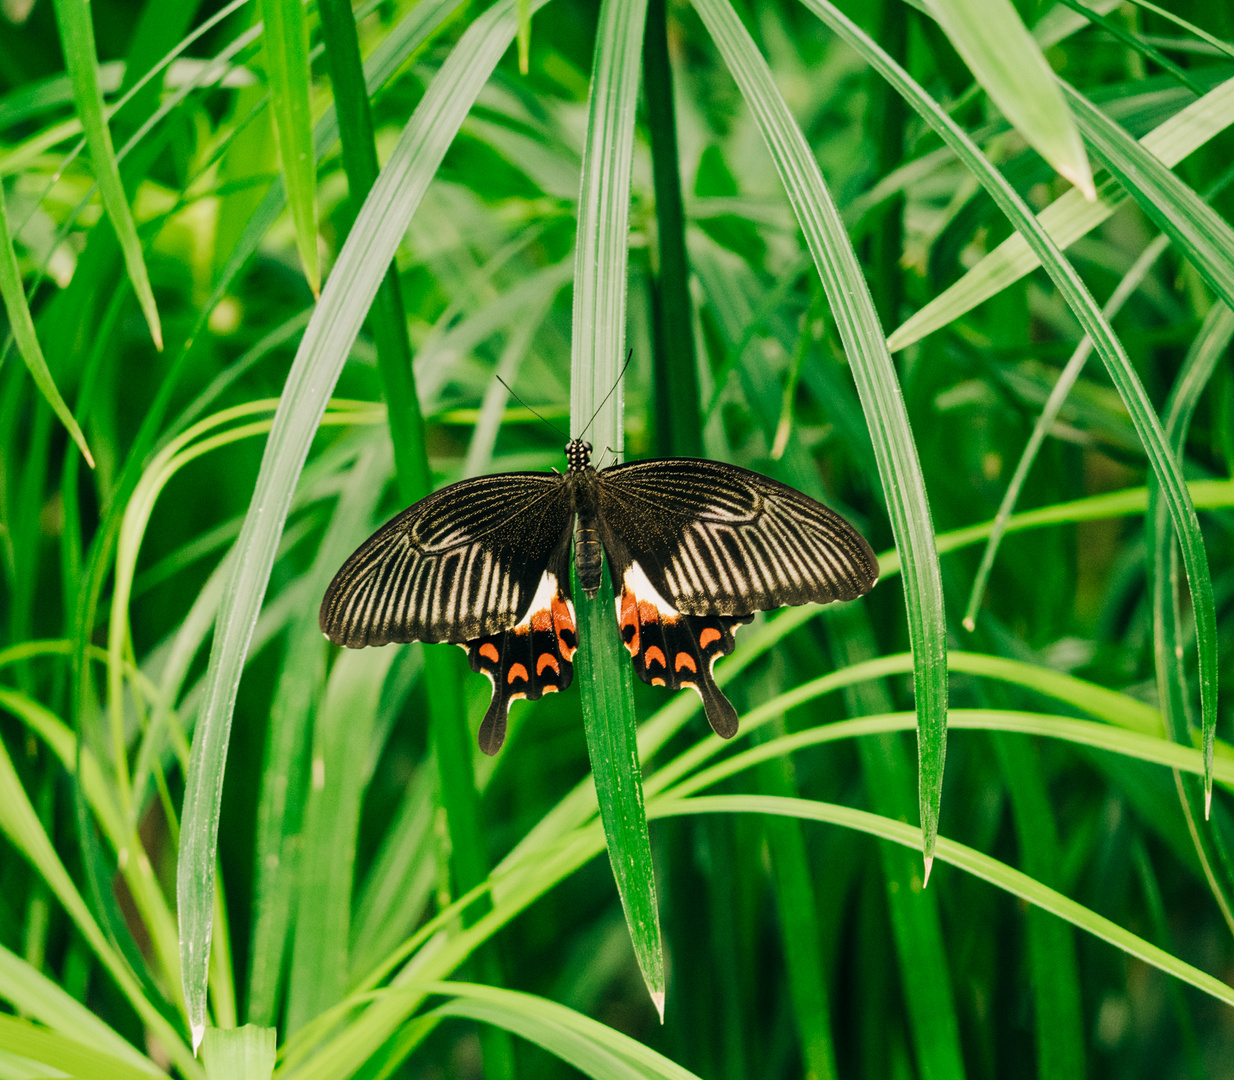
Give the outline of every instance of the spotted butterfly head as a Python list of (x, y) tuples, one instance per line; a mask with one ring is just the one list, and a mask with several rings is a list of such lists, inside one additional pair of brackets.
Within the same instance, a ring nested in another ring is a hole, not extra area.
[(574, 439), (565, 446), (565, 451), (570, 471), (581, 471), (589, 465), (593, 448), (591, 443), (581, 439)]

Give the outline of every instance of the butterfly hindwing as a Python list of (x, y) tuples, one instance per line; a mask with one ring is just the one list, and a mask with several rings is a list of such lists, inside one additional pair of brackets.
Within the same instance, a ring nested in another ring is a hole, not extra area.
[(638, 563), (634, 562), (623, 572), (621, 592), (616, 601), (619, 629), (637, 674), (645, 683), (677, 689), (688, 687), (700, 694), (708, 721), (719, 736), (730, 739), (737, 732), (738, 718), (734, 708), (715, 683), (713, 673), (714, 661), (734, 651), (734, 630), (753, 616), (687, 615), (678, 611), (657, 592)]
[(562, 476), (550, 473), (514, 473), (469, 479), (443, 488), (398, 515), (369, 538), (343, 565), (327, 589), (319, 614), (320, 627), (332, 642), (350, 647), (414, 641), (462, 643), (505, 631), (524, 616), (554, 552), (568, 539), (573, 512), (569, 488)]
[(636, 561), (657, 590), (681, 613), (739, 615), (791, 605), (853, 599), (871, 589), (878, 577), (877, 560), (865, 539), (838, 514), (794, 489), (756, 473), (719, 462), (695, 459), (660, 459), (610, 467), (597, 474), (603, 541), (619, 588), (617, 571)]
[(542, 574), (539, 585), (526, 612), (514, 626), (505, 631), (471, 640), (464, 645), (473, 671), (485, 673), (492, 684), (492, 697), (479, 732), (480, 747), (487, 754), (496, 754), (504, 740), (510, 703), (515, 700), (537, 700), (547, 693), (565, 690), (572, 683), (573, 671), (572, 659), (577, 646), (577, 626), (569, 589), (569, 534), (565, 534)]

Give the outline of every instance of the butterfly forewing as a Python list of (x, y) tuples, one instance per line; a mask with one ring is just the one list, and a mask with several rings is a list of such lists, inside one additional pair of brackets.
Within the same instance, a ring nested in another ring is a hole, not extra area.
[(441, 489), (394, 518), (364, 543), (339, 570), (326, 592), (319, 615), (320, 628), (333, 643), (353, 647), (411, 641), (463, 643), (510, 629), (526, 614), (553, 553), (567, 543), (574, 513), (566, 480), (557, 474), (516, 473), (474, 478)]
[(695, 615), (744, 615), (785, 606), (853, 599), (867, 592), (878, 579), (877, 559), (863, 537), (835, 512), (793, 489), (754, 472), (713, 461), (690, 459), (663, 459), (609, 467), (598, 474), (603, 537), (617, 591), (622, 589), (626, 568), (636, 562), (657, 591), (680, 613)]

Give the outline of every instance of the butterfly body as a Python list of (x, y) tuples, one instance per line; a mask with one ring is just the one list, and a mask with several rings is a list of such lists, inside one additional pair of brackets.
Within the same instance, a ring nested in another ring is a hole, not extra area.
[(577, 438), (566, 446), (567, 472), (502, 474), (461, 481), (422, 499), (381, 528), (347, 560), (327, 589), (319, 614), (321, 629), (332, 642), (351, 647), (413, 641), (458, 643), (467, 651), (471, 667), (491, 680), (494, 694), (480, 730), (481, 749), (493, 754), (502, 744), (510, 702), (567, 689), (572, 679), (577, 630), (569, 583), (571, 545), (580, 585), (590, 600), (599, 590), (605, 560), (610, 568), (621, 637), (643, 682), (698, 691), (711, 727), (725, 738), (737, 732), (737, 715), (712, 678), (714, 662), (734, 649), (733, 633), (760, 609), (852, 599), (869, 590), (877, 580), (877, 561), (865, 540), (841, 516), (791, 488), (745, 469), (702, 459), (666, 459), (617, 465), (598, 471), (590, 464), (591, 445)]

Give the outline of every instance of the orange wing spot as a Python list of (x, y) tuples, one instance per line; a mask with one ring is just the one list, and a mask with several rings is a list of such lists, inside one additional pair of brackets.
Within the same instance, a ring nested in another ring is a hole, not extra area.
[(675, 659), (675, 670), (679, 672), (684, 668), (688, 669), (691, 673), (697, 673), (697, 667), (693, 658), (687, 652), (678, 652)]
[(637, 600), (633, 593), (627, 590), (623, 590), (620, 603), (619, 618), (619, 625), (624, 641), (629, 630), (629, 638), (626, 642), (626, 646), (632, 657), (636, 656), (640, 646), (640, 630), (639, 607)]
[(553, 631), (553, 618), (551, 610), (547, 609), (542, 609), (532, 613), (530, 621), (533, 631)]
[(660, 619), (660, 613), (658, 609), (655, 605), (648, 601), (639, 601), (637, 605), (638, 611), (638, 616), (640, 623), (649, 624), (659, 623)]
[(542, 693), (546, 694), (549, 693), (555, 693), (559, 691), (559, 687), (555, 684), (549, 683), (542, 688)]
[(700, 635), (699, 640), (700, 647), (705, 649), (710, 644), (721, 639), (722, 635), (721, 632), (713, 627), (708, 627), (703, 630)]
[(512, 684), (518, 679), (529, 683), (529, 677), (526, 667), (520, 663), (514, 663), (511, 667), (508, 673), (507, 680), (508, 684)]
[(538, 658), (536, 668), (538, 677), (546, 668), (551, 667), (555, 673), (560, 674), (560, 668), (556, 657), (549, 653), (544, 653)]
[(667, 670), (668, 665), (665, 655), (661, 649), (657, 646), (651, 646), (646, 650), (645, 657), (645, 662), (649, 665), (652, 663), (656, 663)]
[(499, 653), (495, 645), (491, 642), (486, 642), (480, 646), (478, 651), (480, 656), (489, 660), (494, 663), (499, 661)]
[(651, 685), (656, 686), (663, 686), (667, 685), (665, 679), (656, 677), (651, 680)]
[(566, 641), (563, 635), (569, 633), (577, 642), (577, 629), (568, 604), (559, 596), (554, 596), (551, 602), (551, 609), (553, 625), (556, 632), (559, 651), (567, 661), (571, 659), (577, 649)]

